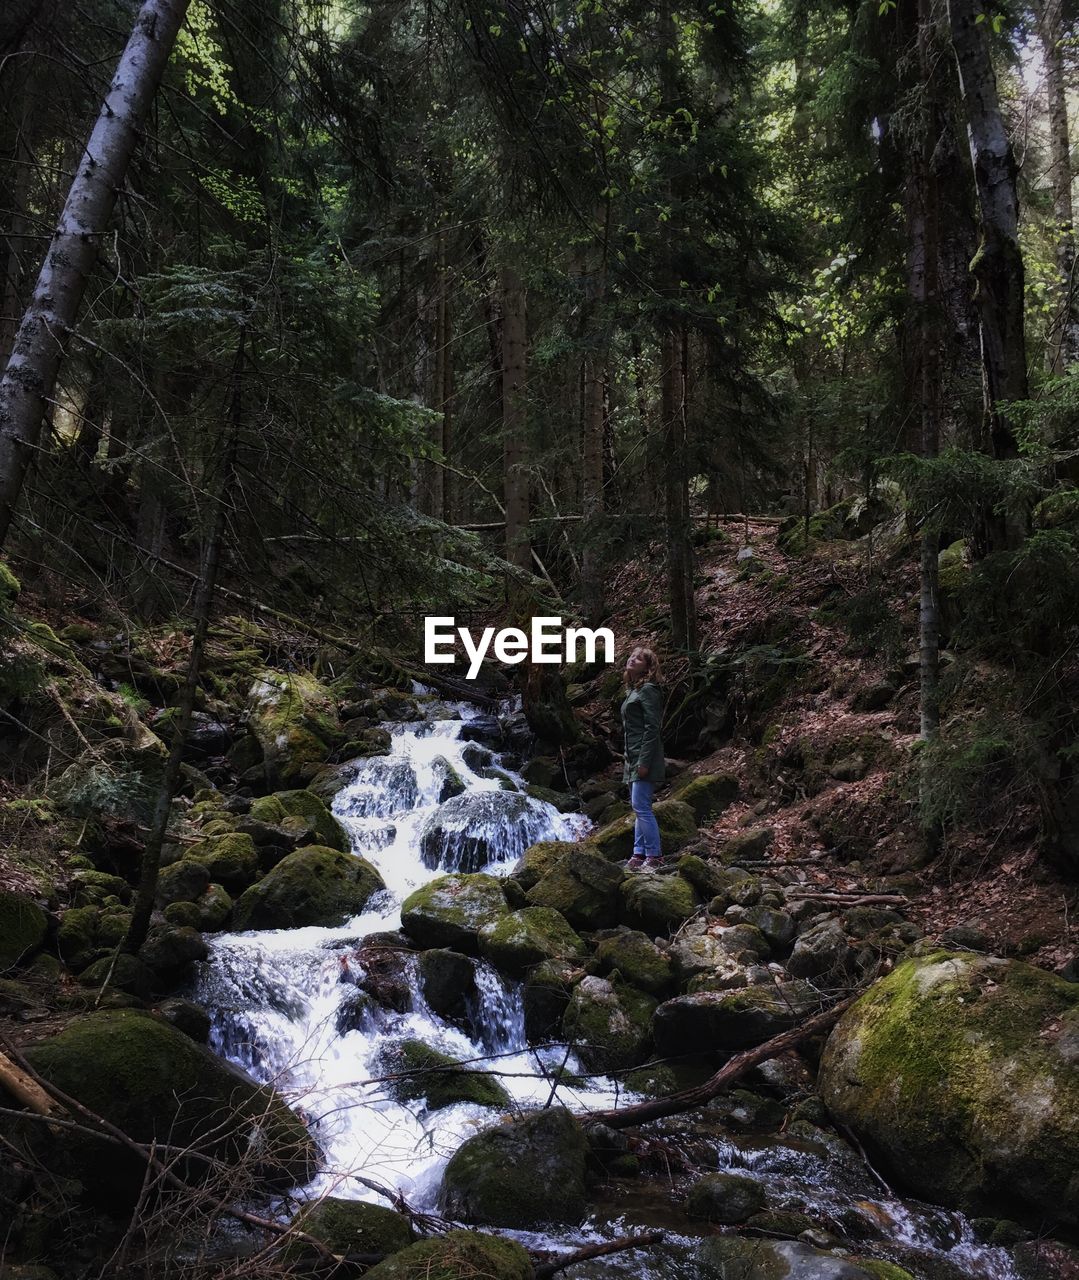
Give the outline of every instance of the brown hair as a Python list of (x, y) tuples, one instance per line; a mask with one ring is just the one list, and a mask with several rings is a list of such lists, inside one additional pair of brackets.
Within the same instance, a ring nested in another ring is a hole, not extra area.
[(628, 686), (650, 680), (657, 684), (661, 683), (662, 677), (659, 658), (653, 650), (642, 646), (637, 646), (630, 653), (629, 658), (636, 656), (641, 658), (645, 661), (646, 667), (644, 674), (636, 681), (632, 681), (628, 672), (624, 673), (624, 683)]

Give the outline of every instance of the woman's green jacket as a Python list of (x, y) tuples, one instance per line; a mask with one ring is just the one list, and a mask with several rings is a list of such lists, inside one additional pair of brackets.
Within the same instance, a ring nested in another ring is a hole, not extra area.
[(644, 765), (648, 767), (647, 781), (657, 784), (665, 779), (665, 764), (661, 734), (663, 694), (659, 686), (651, 681), (645, 681), (629, 691), (621, 707), (625, 746), (623, 781), (629, 783), (638, 780), (638, 767)]

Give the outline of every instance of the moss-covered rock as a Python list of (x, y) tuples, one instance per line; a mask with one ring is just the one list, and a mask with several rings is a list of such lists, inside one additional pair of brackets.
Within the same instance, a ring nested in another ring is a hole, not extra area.
[(658, 1003), (655, 998), (625, 983), (588, 975), (575, 987), (563, 1020), (563, 1030), (567, 1039), (572, 1041), (581, 1060), (590, 1070), (609, 1071), (638, 1066), (646, 1060), (652, 1048), (651, 1022)]
[[(696, 817), (691, 806), (676, 799), (668, 799), (655, 804), (653, 808), (659, 827), (661, 839), (661, 850), (664, 855), (671, 855), (689, 843), (697, 833)], [(631, 813), (590, 834), (586, 843), (610, 861), (620, 861), (632, 856), (635, 819)]]
[[(341, 1256), (352, 1254), (393, 1254), (408, 1247), (416, 1238), (408, 1218), (392, 1209), (359, 1201), (324, 1197), (301, 1210), (292, 1224), (324, 1244), (333, 1252)], [(316, 1251), (300, 1241), (290, 1241), (281, 1256), (292, 1261), (317, 1257)], [(339, 1274), (359, 1274), (359, 1268), (347, 1268)]]
[(907, 960), (869, 990), (843, 1017), (829, 1038), (821, 1066), (821, 1094), (832, 1113), (852, 1129), (895, 1178), (931, 1200), (978, 1210), (1005, 1208), (1013, 1218), (1023, 1210), (1031, 1224), (1076, 1228), (1079, 1216), (1079, 987), (1033, 966), (972, 953), (941, 951)]
[(493, 1075), (466, 1069), (453, 1057), (430, 1047), (417, 1040), (407, 1040), (387, 1046), (382, 1053), (380, 1063), (382, 1075), (401, 1073), (400, 1078), (386, 1081), (387, 1091), (398, 1100), (409, 1101), (425, 1099), (429, 1111), (433, 1112), (458, 1103), (469, 1103), (485, 1107), (504, 1108), (510, 1104), (509, 1095)]
[(289, 928), (310, 925), (337, 925), (362, 912), (373, 895), (386, 887), (377, 869), (365, 859), (320, 846), (308, 846), (288, 855), (239, 897), (233, 908), (233, 927), (239, 930)]
[(29, 958), (44, 943), (48, 929), (48, 919), (44, 910), (27, 895), (7, 890), (0, 890), (0, 971), (5, 970)]
[(17, 598), (21, 591), (21, 584), (6, 562), (0, 560), (0, 602), (8, 606)]
[[(270, 1088), (260, 1086), (161, 1019), (132, 1010), (96, 1012), (71, 1021), (59, 1035), (25, 1049), (30, 1064), (50, 1082), (114, 1124), (138, 1142), (156, 1142), (180, 1149), (189, 1148), (231, 1163), (243, 1162), (256, 1178), (281, 1187), (308, 1180), (315, 1170), (316, 1149), (301, 1121)], [(121, 1148), (111, 1149), (108, 1161), (101, 1159), (101, 1144), (74, 1134), (59, 1138), (83, 1182), (104, 1200), (119, 1196), (133, 1201), (145, 1178), (145, 1161)], [(198, 1158), (180, 1162), (185, 1176), (198, 1180), (210, 1171)]]
[(74, 905), (103, 905), (108, 898), (117, 898), (126, 904), (131, 898), (131, 889), (126, 879), (94, 869), (77, 869), (72, 878)]
[(103, 948), (98, 939), (98, 931), (101, 914), (100, 908), (88, 906), (75, 908), (65, 912), (61, 919), (57, 934), (57, 946), (61, 957), (69, 968), (78, 972), (99, 956)]
[(237, 832), (230, 833), (201, 840), (190, 848), (183, 861), (199, 863), (208, 871), (207, 884), (211, 882), (219, 883), (231, 892), (240, 892), (252, 883), (259, 875), (259, 859), (253, 840), (249, 835)]
[(680, 875), (637, 874), (627, 877), (621, 886), (624, 918), (627, 923), (639, 927), (652, 934), (666, 934), (684, 922), (698, 910), (700, 901), (692, 885)]
[(79, 974), (79, 983), (85, 986), (98, 989), (107, 987), (127, 992), (144, 1000), (149, 999), (155, 987), (155, 975), (149, 967), (134, 955), (123, 952), (113, 956), (106, 956), (94, 962)]
[(737, 777), (729, 772), (692, 777), (674, 788), (671, 798), (688, 805), (693, 811), (695, 820), (699, 826), (712, 816), (716, 816), (724, 812), (739, 794), (740, 786)]
[(670, 954), (679, 983), (685, 984), (696, 978), (707, 976), (710, 980), (709, 989), (716, 990), (729, 989), (746, 985), (746, 979), (741, 965), (725, 946), (723, 937), (705, 933), (680, 936), (671, 943)]
[(440, 804), (462, 793), (466, 790), (465, 784), (459, 772), (447, 758), (441, 755), (435, 757), (431, 762), (431, 768), (440, 782), (437, 800)]
[(186, 901), (177, 901), (168, 904), (164, 909), (163, 914), (166, 921), (171, 925), (178, 927), (190, 927), (196, 929), (200, 928), (200, 911), (194, 902)]
[(478, 935), (481, 928), (510, 911), (500, 880), (492, 875), (478, 874), (448, 874), (437, 878), (422, 886), (407, 898), (402, 906), (402, 928), (421, 947), (448, 947), (474, 955), (478, 950)]
[(585, 1179), (588, 1144), (579, 1126), (566, 1109), (555, 1107), (534, 1112), (488, 1129), (465, 1142), (445, 1166), (439, 1201), (447, 1216), (470, 1222), (512, 1228), (528, 1228), (556, 1222), (579, 1224), (587, 1210)]
[(204, 932), (215, 932), (224, 928), (233, 910), (233, 900), (222, 885), (211, 883), (193, 904), (198, 912), (197, 928)]
[(341, 726), (334, 701), (328, 690), (310, 674), (264, 670), (257, 673), (249, 691), (249, 729), (263, 750), (263, 763), (268, 779), (288, 783), (309, 781), (326, 761), (332, 749), (341, 740)]
[(728, 868), (713, 860), (704, 858), (692, 852), (687, 852), (680, 857), (677, 864), (679, 874), (689, 881), (703, 899), (708, 900), (727, 895), (734, 884), (746, 877), (747, 873), (739, 869)]
[[(306, 788), (273, 793), (253, 800), (248, 817), (253, 821), (267, 824), (272, 827), (283, 827), (298, 844), (315, 844), (348, 853), (351, 846), (348, 834), (318, 795)], [(284, 825), (289, 818), (295, 820), (286, 827)], [(301, 834), (307, 838), (298, 839)]]
[(477, 935), (480, 952), (496, 969), (514, 976), (523, 976), (528, 969), (544, 960), (558, 958), (584, 960), (588, 953), (586, 946), (559, 911), (543, 906), (531, 906), (498, 917), (482, 926)]
[(365, 1273), (365, 1280), (478, 1280), (482, 1277), (492, 1280), (532, 1280), (533, 1271), (528, 1255), (520, 1244), (515, 1241), (474, 1232), (452, 1231), (441, 1236), (417, 1242), (388, 1258)]
[(574, 987), (585, 975), (585, 967), (567, 960), (549, 960), (537, 965), (529, 974), (524, 986), (522, 996), (526, 1034), (530, 1042), (541, 1042), (560, 1034), (563, 1016)]
[(749, 829), (731, 837), (725, 843), (721, 852), (722, 860), (728, 864), (737, 864), (744, 861), (759, 861), (764, 857), (774, 840), (774, 830), (768, 826)]
[(585, 847), (571, 847), (571, 851), (542, 876), (527, 892), (530, 905), (553, 908), (558, 911), (577, 929), (592, 930), (614, 924), (618, 917), (620, 901), (619, 888), (626, 875), (622, 869)]
[(161, 985), (170, 985), (185, 977), (191, 964), (207, 959), (209, 952), (208, 946), (194, 927), (177, 926), (154, 927), (140, 948), (138, 954), (139, 959), (153, 971)]
[[(705, 1239), (698, 1247), (695, 1255), (696, 1275), (701, 1280), (874, 1280), (883, 1273), (869, 1270), (858, 1260), (830, 1255), (797, 1241), (773, 1241), (757, 1239), (745, 1239), (734, 1236), (713, 1236)], [(901, 1268), (895, 1280), (905, 1276)]]
[(210, 871), (202, 861), (184, 858), (160, 869), (156, 891), (157, 906), (164, 907), (171, 903), (196, 901), (207, 888), (210, 883)]
[(659, 948), (648, 936), (639, 931), (622, 928), (598, 937), (594, 955), (594, 966), (602, 976), (616, 970), (623, 980), (654, 996), (668, 995), (676, 983), (674, 969), (670, 956)]
[(730, 991), (702, 991), (677, 997), (660, 1005), (654, 1018), (653, 1029), (657, 1049), (662, 1055), (750, 1048), (792, 1027), (819, 1007), (820, 995), (806, 982), (794, 981), (774, 986), (752, 986)]
[(686, 1210), (690, 1217), (716, 1223), (731, 1224), (742, 1222), (764, 1209), (765, 1192), (757, 1180), (748, 1176), (722, 1172), (705, 1175), (694, 1184), (687, 1195)]
[(538, 883), (540, 879), (551, 871), (572, 851), (580, 847), (572, 842), (554, 841), (537, 842), (527, 848), (513, 868), (512, 878), (518, 882), (525, 891), (529, 891)]

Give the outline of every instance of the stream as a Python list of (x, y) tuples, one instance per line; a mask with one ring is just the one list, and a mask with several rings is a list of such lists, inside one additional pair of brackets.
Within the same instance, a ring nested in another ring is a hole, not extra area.
[[(390, 754), (352, 762), (351, 779), (333, 800), (333, 813), (350, 833), (353, 850), (375, 864), (387, 885), (364, 913), (343, 925), (215, 935), (192, 994), (212, 1016), (211, 1048), (261, 1082), (272, 1083), (308, 1121), (326, 1157), (319, 1175), (301, 1194), (386, 1202), (369, 1182), (400, 1192), (415, 1209), (436, 1212), (441, 1169), (464, 1140), (496, 1120), (498, 1111), (463, 1102), (428, 1113), (421, 1102), (402, 1103), (388, 1096), (382, 1083), (386, 1046), (398, 1040), (419, 1040), (460, 1060), (486, 1059), (519, 1110), (547, 1104), (554, 1075), (584, 1070), (564, 1045), (531, 1048), (526, 1040), (520, 987), (480, 961), (477, 977), (478, 1000), (463, 1029), (430, 1010), (408, 959), (399, 1011), (362, 996), (355, 979), (365, 976), (356, 952), (365, 939), (399, 929), (401, 904), (414, 889), (449, 870), (507, 876), (524, 849), (538, 840), (579, 838), (591, 827), (587, 818), (525, 795), (525, 780), (498, 755), (466, 737), (480, 713), (468, 703), (426, 702), (423, 721), (389, 722)], [(766, 1186), (770, 1209), (798, 1209), (822, 1224), (836, 1223), (861, 1255), (894, 1260), (921, 1280), (1017, 1280), (1008, 1250), (978, 1244), (970, 1225), (960, 1214), (890, 1196), (851, 1148), (823, 1129), (820, 1139), (732, 1134), (716, 1120), (695, 1127), (690, 1117), (673, 1117), (657, 1129), (675, 1147), (691, 1131), (696, 1158), (705, 1149), (705, 1169), (751, 1173)], [(640, 1227), (665, 1229), (663, 1245), (578, 1265), (568, 1274), (577, 1280), (638, 1277), (648, 1280), (695, 1280), (706, 1275), (693, 1258), (701, 1235), (686, 1235), (687, 1219), (671, 1201), (672, 1181), (615, 1182), (598, 1188), (588, 1222), (552, 1235), (508, 1232), (532, 1249), (569, 1249), (626, 1234)], [(593, 1078), (579, 1084), (558, 1084), (557, 1101), (573, 1110), (599, 1109), (638, 1099), (612, 1079)]]

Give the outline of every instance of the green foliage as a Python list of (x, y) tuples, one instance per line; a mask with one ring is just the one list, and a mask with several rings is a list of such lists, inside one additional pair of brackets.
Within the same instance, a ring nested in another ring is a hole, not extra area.
[(861, 656), (879, 656), (886, 662), (895, 662), (904, 651), (905, 641), (901, 619), (897, 615), (893, 601), (889, 599), (880, 587), (839, 598), (821, 607), (819, 614), (821, 620), (841, 626), (850, 636), (848, 652)]
[(988, 510), (1000, 515), (1018, 515), (1028, 510), (1044, 488), (1043, 462), (1042, 458), (997, 459), (980, 452), (952, 447), (929, 459), (905, 452), (886, 460), (883, 464), (903, 488), (911, 516), (930, 532), (974, 529)]
[(50, 785), (49, 798), (69, 816), (78, 818), (123, 817), (133, 812), (147, 814), (155, 798), (155, 787), (142, 772), (135, 770), (121, 770), (110, 767), (108, 763), (92, 761), (80, 766), (74, 766), (66, 771)]

